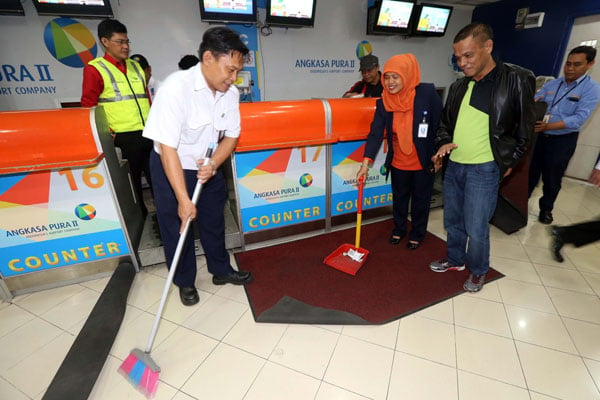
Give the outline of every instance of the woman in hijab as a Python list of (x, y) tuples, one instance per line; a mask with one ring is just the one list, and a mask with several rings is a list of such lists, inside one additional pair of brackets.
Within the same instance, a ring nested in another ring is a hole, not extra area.
[(413, 54), (400, 54), (392, 57), (385, 64), (382, 76), (383, 89), (382, 98), (377, 100), (375, 113), (366, 143), (363, 161), (356, 178), (366, 176), (381, 145), (385, 132), (388, 143), (388, 151), (385, 162), (386, 176), (390, 174), (393, 198), (393, 214), (395, 226), (388, 241), (395, 246), (406, 236), (408, 211), (410, 200), (411, 228), (406, 246), (412, 250), (417, 249), (425, 237), (428, 221), (434, 176), (431, 160), (436, 151), (435, 138), (443, 106), (440, 97), (431, 83), (420, 83), (420, 68)]

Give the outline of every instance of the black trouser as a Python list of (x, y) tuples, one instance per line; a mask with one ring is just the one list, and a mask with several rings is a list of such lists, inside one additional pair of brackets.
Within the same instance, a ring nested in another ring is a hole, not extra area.
[(568, 134), (558, 135), (538, 134), (529, 169), (529, 174), (528, 195), (530, 196), (541, 178), (543, 183), (543, 195), (539, 201), (539, 207), (541, 211), (552, 211), (556, 199), (561, 188), (561, 182), (571, 158), (575, 152), (578, 136), (578, 132), (573, 132)]
[[(225, 244), (225, 230), (224, 209), (227, 198), (227, 189), (225, 179), (222, 173), (219, 169), (217, 174), (203, 184), (202, 190), (196, 207), (197, 211), (196, 221), (200, 240), (205, 253), (208, 271), (215, 276), (223, 276), (233, 271)], [(154, 196), (161, 236), (163, 242), (167, 265), (171, 265), (176, 250), (181, 222), (178, 215), (178, 202), (162, 166), (160, 156), (152, 150), (150, 164), (154, 179), (153, 184)], [(174, 278), (175, 285), (182, 287), (189, 287), (194, 286), (197, 272), (193, 229), (190, 229), (181, 253), (181, 257)], [(191, 199), (197, 180), (197, 170), (183, 170), (188, 193)]]
[(121, 149), (123, 158), (128, 160), (135, 193), (144, 217), (147, 215), (147, 208), (144, 203), (142, 189), (141, 177), (143, 172), (149, 185), (151, 186), (151, 176), (149, 166), (149, 159), (153, 146), (153, 141), (142, 136), (142, 131), (136, 131), (132, 132), (116, 133), (114, 141), (115, 146)]
[(600, 219), (592, 221), (579, 223), (571, 225), (557, 227), (561, 238), (565, 243), (571, 243), (578, 247), (600, 240)]
[(392, 235), (404, 236), (407, 232), (407, 221), (409, 205), (410, 200), (410, 209), (412, 229), (409, 235), (409, 240), (420, 242), (424, 239), (426, 233), (431, 203), (431, 199), (434, 181), (434, 176), (425, 170), (410, 171), (397, 169), (391, 166), (391, 179), (393, 198), (393, 213), (395, 225)]

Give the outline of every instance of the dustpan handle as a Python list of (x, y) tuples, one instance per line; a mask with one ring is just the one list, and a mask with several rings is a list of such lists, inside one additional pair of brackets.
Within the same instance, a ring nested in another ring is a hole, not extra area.
[(355, 240), (355, 247), (356, 249), (360, 248), (360, 239), (361, 233), (362, 215), (363, 193), (365, 176), (361, 176), (358, 180), (358, 188), (357, 211), (356, 233)]

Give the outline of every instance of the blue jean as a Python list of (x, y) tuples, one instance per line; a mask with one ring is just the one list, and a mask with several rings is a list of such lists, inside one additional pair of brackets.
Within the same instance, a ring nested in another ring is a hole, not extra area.
[(462, 164), (449, 161), (445, 174), (443, 187), (444, 199), (444, 225), (447, 232), (447, 258), (450, 263), (457, 265), (466, 265), (472, 274), (477, 275), (485, 274), (489, 269), (490, 242), (489, 237), (489, 222), (492, 217), (496, 207), (500, 178), (499, 166), (493, 161), (480, 164)]

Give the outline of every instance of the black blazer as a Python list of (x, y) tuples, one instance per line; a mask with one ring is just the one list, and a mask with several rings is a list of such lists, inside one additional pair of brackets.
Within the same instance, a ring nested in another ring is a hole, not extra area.
[[(413, 142), (416, 148), (421, 165), (425, 170), (431, 163), (431, 157), (437, 152), (436, 139), (436, 133), (439, 123), (443, 107), (442, 100), (436, 91), (434, 85), (430, 83), (420, 83), (416, 88), (416, 93), (414, 101), (413, 134)], [(383, 140), (384, 132), (387, 133), (388, 151), (385, 162), (385, 166), (388, 174), (391, 169), (391, 164), (393, 157), (392, 135), (393, 117), (393, 112), (386, 111), (382, 99), (378, 99), (376, 103), (376, 110), (366, 142), (364, 156), (373, 159), (375, 158)], [(418, 128), (423, 119), (424, 111), (427, 111), (426, 121), (428, 125), (427, 137), (423, 138), (418, 138)]]

